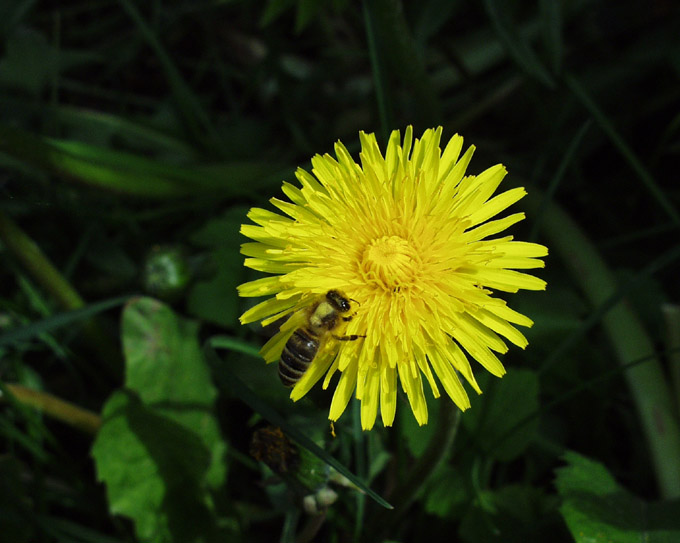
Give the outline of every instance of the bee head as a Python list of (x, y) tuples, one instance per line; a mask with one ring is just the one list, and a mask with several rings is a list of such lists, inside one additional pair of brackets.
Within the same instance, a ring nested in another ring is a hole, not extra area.
[(327, 301), (337, 310), (342, 313), (348, 312), (351, 308), (349, 300), (342, 294), (337, 290), (331, 290), (327, 292), (326, 297)]

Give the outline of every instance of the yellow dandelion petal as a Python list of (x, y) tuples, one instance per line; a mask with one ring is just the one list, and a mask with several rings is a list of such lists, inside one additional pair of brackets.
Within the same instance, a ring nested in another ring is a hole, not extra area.
[(418, 424), (422, 426), (428, 422), (428, 412), (423, 390), (422, 380), (419, 373), (412, 371), (411, 364), (406, 364), (402, 363), (397, 365), (398, 373), (400, 381), (409, 401), (412, 410)]
[(380, 396), (380, 408), (382, 421), (385, 426), (391, 426), (395, 418), (397, 402), (397, 372), (396, 367), (391, 367), (387, 364), (383, 363), (381, 367)]
[(449, 396), (460, 409), (464, 410), (470, 407), (470, 401), (449, 359), (441, 355), (438, 350), (433, 350), (430, 354), (430, 359), (435, 371), (439, 377), (443, 387)]
[(364, 393), (364, 397), (361, 403), (361, 409), (360, 414), (362, 429), (367, 430), (372, 428), (375, 422), (377, 416), (380, 388), (380, 370), (375, 367), (370, 367), (365, 376)]
[(293, 401), (297, 401), (303, 397), (326, 373), (335, 357), (335, 353), (328, 352), (323, 355), (318, 355), (310, 365), (307, 370), (291, 391), (290, 397)]
[(527, 194), (523, 187), (517, 187), (488, 200), (475, 211), (469, 215), (470, 226), (475, 226), (485, 221), (503, 211), (521, 199)]
[(345, 369), (346, 370), (342, 372), (331, 403), (329, 414), (329, 419), (333, 421), (337, 421), (344, 411), (351, 398), (355, 388), (357, 380), (357, 358), (352, 358)]
[(270, 277), (266, 277), (245, 283), (238, 287), (238, 292), (241, 297), (258, 297), (271, 295), (276, 293), (282, 289), (279, 276), (272, 276)]
[(441, 150), (443, 128), (428, 129), (418, 139), (409, 125), (403, 135), (394, 130), (383, 153), (374, 134), (359, 133), (361, 148), (358, 163), (340, 141), (335, 146), (335, 155), (313, 156), (311, 173), (299, 168), (295, 174), (300, 186), (284, 183), (281, 190), (287, 199), (270, 199), (277, 212), (254, 208), (247, 216), (255, 224), (243, 225), (240, 232), (253, 241), (242, 245), (246, 266), (273, 275), (240, 285), (239, 295), (271, 297), (245, 312), (240, 321), (269, 323), (290, 314), (290, 318), (260, 352), (269, 363), (284, 354), (296, 372), (291, 398), (298, 401), (323, 377), (323, 388), (336, 384), (328, 418), (338, 420), (353, 395), (359, 400), (362, 429), (372, 429), (379, 414), (385, 427), (394, 424), (400, 382), (416, 421), (422, 425), (429, 420), (423, 382), (439, 397), (439, 385), (461, 410), (471, 406), (463, 382), (481, 394), (470, 363), (472, 359), (499, 378), (506, 371), (496, 354), (508, 351), (505, 340), (524, 349), (528, 341), (515, 326), (532, 326), (531, 319), (511, 309), (494, 291), (543, 290), (546, 282), (521, 271), (541, 268), (548, 249), (539, 244), (516, 241), (503, 231), (525, 218), (522, 212), (497, 218), (527, 193), (522, 187), (495, 194), (508, 171), (500, 164), (475, 175), (466, 175), (475, 147), (463, 151), (463, 138), (455, 134)]
[(284, 300), (275, 298), (271, 298), (260, 303), (246, 311), (240, 318), (242, 324), (253, 322), (264, 319), (292, 307), (296, 303), (289, 300)]

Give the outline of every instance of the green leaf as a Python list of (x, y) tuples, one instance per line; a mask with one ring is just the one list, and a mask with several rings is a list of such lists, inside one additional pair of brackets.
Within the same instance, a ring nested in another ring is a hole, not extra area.
[(486, 490), (479, 493), (475, 502), (467, 511), (461, 521), (459, 532), (462, 541), (473, 543), (519, 543), (553, 541), (566, 541), (568, 536), (559, 530), (561, 523), (555, 508), (554, 500), (543, 495), (542, 490), (526, 485), (510, 485), (494, 490)]
[(240, 235), (240, 225), (245, 221), (246, 208), (234, 207), (221, 217), (209, 221), (190, 237), (193, 243), (211, 250), (211, 260), (216, 269), (213, 276), (205, 280), (196, 282), (189, 291), (187, 302), (189, 312), (195, 316), (222, 326), (231, 327), (236, 324), (240, 305), (236, 286), (244, 280), (243, 258), (238, 250), (243, 239)]
[(172, 135), (167, 127), (163, 131), (149, 122), (134, 121), (125, 117), (88, 109), (60, 104), (53, 111), (55, 117), (61, 123), (70, 129), (69, 134), (76, 134), (75, 139), (79, 139), (87, 143), (97, 143), (110, 145), (112, 137), (118, 137), (135, 149), (153, 154), (166, 154), (176, 160), (195, 157), (196, 153), (188, 144)]
[(515, 428), (516, 424), (537, 411), (538, 407), (538, 379), (534, 372), (526, 370), (513, 370), (499, 380), (486, 376), (480, 376), (479, 383), (485, 394), (478, 396), (471, 396), (472, 407), (462, 415), (462, 424), (475, 438), (479, 447), (492, 457), (501, 461), (509, 461), (520, 455), (527, 447), (533, 439), (537, 429), (538, 421), (536, 417), (531, 417), (523, 424)]
[(140, 540), (163, 543), (205, 541), (213, 529), (207, 494), (203, 483), (210, 463), (210, 454), (194, 433), (180, 424), (146, 406), (135, 395), (118, 391), (108, 400), (103, 411), (104, 422), (91, 451), (95, 460), (98, 479), (105, 482), (111, 512), (128, 516), (135, 521), (136, 532)]
[(126, 387), (137, 393), (144, 403), (154, 408), (155, 412), (189, 429), (210, 453), (211, 459), (206, 481), (211, 487), (217, 487), (224, 481), (226, 470), (224, 462), (225, 445), (221, 438), (218, 424), (213, 412), (217, 392), (212, 383), (210, 372), (204, 361), (198, 339), (198, 326), (196, 322), (180, 318), (167, 306), (151, 298), (137, 298), (128, 304), (124, 311), (122, 324), (123, 346), (126, 363)]
[(118, 305), (122, 305), (129, 297), (124, 297), (114, 298), (91, 304), (80, 309), (67, 312), (59, 313), (39, 321), (20, 327), (12, 328), (0, 334), (0, 346), (11, 344), (20, 341), (32, 338), (67, 325), (83, 321), (98, 313), (109, 309)]
[(128, 195), (161, 199), (184, 197), (193, 194), (207, 194), (221, 196), (232, 194), (251, 195), (264, 186), (269, 186), (274, 178), (278, 179), (282, 168), (277, 165), (241, 161), (207, 165), (203, 164), (181, 165), (151, 159), (129, 153), (86, 144), (81, 142), (43, 138), (13, 127), (0, 124), (0, 152), (5, 153), (10, 157), (39, 168), (69, 181), (74, 181), (98, 188)]
[(454, 511), (460, 509), (470, 502), (470, 493), (465, 484), (461, 472), (448, 464), (443, 464), (431, 479), (424, 496), (424, 508), (426, 512), (443, 518), (450, 517)]
[(577, 543), (589, 543), (595, 541), (610, 541), (620, 543), (636, 543), (643, 541), (650, 543), (670, 543), (680, 541), (680, 499), (658, 503), (648, 503), (635, 496), (620, 486), (604, 465), (573, 452), (567, 452), (563, 457), (569, 466), (557, 470), (556, 487), (563, 500), (560, 510), (574, 538)]

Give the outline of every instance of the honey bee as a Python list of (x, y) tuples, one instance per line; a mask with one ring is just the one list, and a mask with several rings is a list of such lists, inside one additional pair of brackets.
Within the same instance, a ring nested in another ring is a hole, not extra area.
[(351, 309), (350, 299), (337, 290), (329, 290), (323, 299), (318, 302), (309, 309), (307, 323), (294, 331), (284, 347), (278, 367), (279, 376), (284, 386), (292, 387), (300, 380), (321, 348), (330, 337), (343, 341), (353, 341), (366, 336), (359, 335), (339, 336), (332, 333), (342, 321), (350, 321), (353, 316), (347, 316)]

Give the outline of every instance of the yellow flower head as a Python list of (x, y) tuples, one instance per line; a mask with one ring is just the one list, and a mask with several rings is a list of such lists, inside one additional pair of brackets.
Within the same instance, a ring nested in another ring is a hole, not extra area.
[[(394, 423), (399, 380), (419, 424), (426, 424), (428, 416), (422, 381), (427, 380), (435, 397), (439, 396), (438, 382), (462, 411), (471, 405), (459, 378), (460, 374), (480, 394), (468, 358), (476, 360), (496, 377), (506, 373), (495, 353), (507, 352), (506, 340), (524, 349), (528, 340), (512, 325), (532, 326), (532, 321), (492, 296), (493, 291), (545, 290), (545, 281), (515, 270), (543, 267), (546, 247), (497, 235), (524, 218), (523, 212), (489, 221), (525, 195), (524, 188), (515, 188), (492, 197), (507, 171), (503, 165), (494, 166), (477, 175), (464, 175), (475, 147), (471, 147), (461, 156), (463, 138), (455, 134), (442, 152), (440, 148), (441, 128), (427, 130), (420, 139), (413, 140), (412, 128), (408, 126), (402, 143), (399, 131), (392, 132), (383, 158), (374, 134), (360, 133), (361, 144), (360, 165), (355, 162), (340, 141), (335, 146), (336, 157), (315, 155), (311, 174), (299, 168), (296, 174), (302, 188), (284, 182), (283, 191), (290, 201), (273, 198), (270, 202), (287, 216), (253, 207), (247, 216), (257, 225), (243, 225), (241, 233), (255, 241), (242, 246), (246, 266), (274, 275), (240, 285), (240, 296), (274, 296), (245, 312), (240, 319), (243, 324), (259, 320), (265, 325), (293, 313), (261, 351), (267, 362), (277, 362), (288, 339), (297, 328), (304, 327), (311, 313), (328, 292), (335, 289), (351, 299), (351, 319), (332, 332), (290, 394), (293, 401), (302, 398), (325, 373), (324, 388), (339, 374), (328, 418), (335, 421), (341, 416), (354, 392), (361, 403), (362, 428), (372, 429), (379, 409), (385, 427)], [(363, 336), (353, 341), (338, 341), (336, 337)]]

